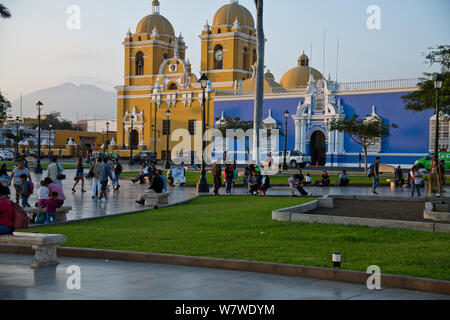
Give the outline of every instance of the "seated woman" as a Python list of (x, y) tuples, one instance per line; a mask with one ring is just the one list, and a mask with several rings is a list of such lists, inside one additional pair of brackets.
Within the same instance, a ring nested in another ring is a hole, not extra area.
[(249, 188), (249, 192), (251, 196), (257, 195), (259, 188), (259, 179), (257, 174), (256, 171), (252, 171), (251, 175), (248, 182)]
[(349, 181), (349, 177), (346, 170), (343, 170), (342, 174), (340, 176), (340, 185), (341, 187), (345, 187), (349, 185), (350, 179)]
[(10, 192), (9, 188), (0, 184), (0, 235), (8, 234), (12, 234), (14, 231), (14, 222), (13, 224), (14, 216), (14, 212), (11, 201), (8, 196), (9, 196)]
[(321, 186), (327, 187), (329, 186), (331, 181), (329, 176), (328, 175), (327, 171), (324, 171), (321, 178)]
[(306, 174), (305, 179), (305, 183), (303, 184), (308, 185), (312, 184), (312, 179), (310, 174), (308, 174), (310, 173)]

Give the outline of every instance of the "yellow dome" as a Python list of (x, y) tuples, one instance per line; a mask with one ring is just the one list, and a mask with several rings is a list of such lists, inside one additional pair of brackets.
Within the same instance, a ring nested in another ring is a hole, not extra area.
[(323, 79), (323, 75), (319, 71), (315, 69), (310, 67), (306, 67), (302, 66), (303, 67), (296, 67), (290, 70), (284, 74), (280, 81), (281, 86), (285, 88), (300, 87), (305, 87), (308, 85), (310, 74), (313, 76), (314, 80)]
[(212, 25), (213, 27), (218, 26), (229, 25), (233, 25), (237, 17), (237, 19), (241, 27), (255, 28), (254, 20), (252, 15), (248, 9), (243, 6), (239, 4), (237, 0), (231, 0), (229, 4), (223, 6), (216, 12), (214, 16)]
[[(274, 80), (274, 78), (266, 77), (264, 80), (264, 93), (279, 93), (284, 90), (283, 89), (281, 85)], [(249, 78), (251, 79), (244, 80), (242, 83), (242, 93), (251, 94), (255, 94), (256, 86), (256, 78)]]
[(144, 33), (151, 34), (155, 27), (160, 35), (164, 35), (175, 36), (174, 28), (170, 22), (166, 18), (159, 14), (155, 13), (143, 18), (139, 23), (137, 27), (136, 32), (138, 34)]

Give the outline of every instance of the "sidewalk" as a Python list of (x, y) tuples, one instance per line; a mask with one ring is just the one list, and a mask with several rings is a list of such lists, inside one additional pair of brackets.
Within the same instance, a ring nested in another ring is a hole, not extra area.
[[(59, 266), (36, 269), (29, 268), (32, 256), (7, 254), (0, 254), (0, 299), (7, 300), (101, 300), (110, 299), (133, 300), (257, 300), (295, 300), (299, 299), (318, 300), (332, 299), (343, 300), (366, 300), (393, 299), (397, 300), (408, 299), (427, 300), (434, 299), (449, 300), (450, 296), (388, 288), (376, 291), (370, 290), (363, 285), (313, 279), (227, 270), (146, 263), (85, 259), (61, 258)], [(81, 290), (68, 290), (67, 285), (68, 275), (65, 270), (72, 265), (79, 266), (81, 271)]]

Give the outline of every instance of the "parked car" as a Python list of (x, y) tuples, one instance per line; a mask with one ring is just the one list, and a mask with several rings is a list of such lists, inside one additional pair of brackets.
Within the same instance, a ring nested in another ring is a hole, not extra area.
[(7, 150), (0, 150), (0, 161), (14, 161), (14, 154), (11, 152)]
[[(289, 166), (293, 168), (297, 168), (298, 167), (303, 168), (307, 165), (311, 164), (311, 157), (305, 155), (299, 151), (287, 151), (286, 154), (286, 162)], [(276, 154), (272, 155), (273, 160), (279, 164), (281, 167), (284, 161), (284, 153), (283, 151)], [(262, 165), (266, 165), (265, 161)]]
[(137, 162), (147, 161), (148, 164), (152, 164), (156, 165), (157, 163), (156, 153), (152, 152), (141, 151), (138, 155), (134, 156), (134, 161)]
[[(432, 161), (434, 156), (434, 153), (430, 153), (430, 154), (423, 158), (416, 161), (415, 164), (422, 168), (424, 168), (428, 170), (430, 170)], [(450, 169), (450, 152), (448, 151), (442, 151), (444, 152), (439, 152), (439, 161), (445, 160), (445, 169), (448, 170)]]

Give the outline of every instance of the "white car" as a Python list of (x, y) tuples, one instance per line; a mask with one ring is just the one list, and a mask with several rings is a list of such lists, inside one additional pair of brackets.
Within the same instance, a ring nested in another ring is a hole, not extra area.
[[(311, 164), (311, 157), (305, 155), (298, 151), (287, 151), (286, 154), (286, 162), (290, 167), (295, 168), (299, 167), (302, 168), (306, 167), (306, 165)], [(273, 158), (275, 162), (278, 162), (280, 166), (283, 165), (284, 159), (284, 152), (279, 152), (278, 155), (272, 155), (272, 159)]]
[(14, 154), (9, 151), (5, 150), (0, 150), (0, 161), (14, 161)]

